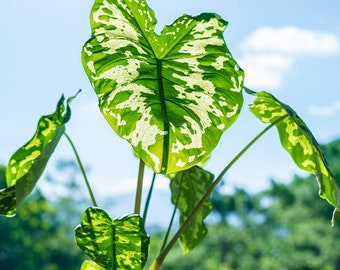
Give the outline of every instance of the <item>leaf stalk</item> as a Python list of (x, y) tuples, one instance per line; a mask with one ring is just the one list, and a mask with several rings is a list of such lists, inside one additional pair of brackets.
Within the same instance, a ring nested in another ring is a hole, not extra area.
[(153, 173), (153, 175), (151, 183), (147, 197), (144, 209), (143, 216), (143, 220), (145, 223), (147, 215), (150, 202), (152, 193), (153, 193), (154, 183), (155, 183), (156, 173)]
[(88, 190), (92, 203), (93, 206), (96, 207), (97, 207), (97, 204), (94, 195), (87, 177), (86, 173), (79, 156), (78, 151), (77, 151), (75, 146), (68, 134), (65, 132), (64, 131), (64, 135), (67, 139), (71, 146), (76, 157), (77, 162), (82, 174), (85, 181), (86, 186)]
[(143, 180), (145, 164), (143, 160), (141, 159), (140, 159), (138, 175), (137, 186), (136, 192), (135, 203), (134, 213), (140, 215), (141, 202), (142, 194)]

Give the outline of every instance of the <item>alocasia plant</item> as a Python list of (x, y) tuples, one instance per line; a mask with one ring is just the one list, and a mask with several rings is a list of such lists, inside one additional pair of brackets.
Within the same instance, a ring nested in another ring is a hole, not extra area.
[[(164, 27), (160, 35), (155, 33), (156, 20), (153, 12), (144, 0), (96, 0), (91, 11), (92, 36), (83, 47), (82, 60), (85, 70), (98, 97), (100, 110), (115, 132), (130, 143), (137, 157), (141, 159), (136, 196), (136, 202), (140, 200), (144, 164), (148, 165), (156, 174), (164, 174), (169, 177), (173, 203), (180, 212), (180, 227), (171, 240), (167, 242), (173, 218), (170, 223), (160, 254), (152, 264), (150, 269), (159, 269), (166, 256), (178, 239), (187, 254), (203, 239), (207, 232), (203, 221), (212, 209), (209, 199), (212, 192), (232, 165), (264, 134), (272, 127), (277, 126), (282, 144), (299, 168), (317, 175), (321, 196), (334, 206), (333, 223), (339, 218), (340, 189), (313, 135), (298, 115), (287, 105), (279, 101), (272, 95), (264, 91), (257, 93), (243, 86), (244, 73), (233, 58), (226, 45), (222, 35), (228, 23), (215, 14), (205, 13), (195, 17), (183, 15), (172, 24)], [(145, 230), (145, 220), (139, 216), (139, 201), (135, 207), (135, 213), (113, 219), (102, 209), (98, 208), (79, 157), (70, 137), (65, 134), (75, 152), (94, 206), (87, 209), (82, 216), (81, 223), (76, 229), (76, 243), (92, 260), (82, 263), (81, 270), (120, 269), (142, 269), (147, 261), (149, 246), (149, 237)], [(29, 194), (43, 171), (64, 130), (64, 125), (70, 118), (69, 101), (65, 107), (63, 97), (59, 102), (55, 113), (41, 119), (36, 133), (32, 140), (13, 155), (7, 169), (7, 189), (0, 190), (0, 214), (11, 215)], [(203, 164), (216, 146), (223, 132), (237, 120), (243, 104), (243, 90), (256, 98), (250, 109), (262, 122), (270, 124), (250, 142), (225, 168), (215, 179), (212, 174), (197, 166)]]

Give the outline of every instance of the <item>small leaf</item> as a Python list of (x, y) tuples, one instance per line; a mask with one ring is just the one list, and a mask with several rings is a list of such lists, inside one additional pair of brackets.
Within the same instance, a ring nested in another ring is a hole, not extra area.
[(45, 168), (50, 157), (54, 151), (65, 129), (65, 124), (69, 121), (71, 113), (69, 106), (69, 104), (74, 97), (68, 99), (66, 108), (64, 104), (65, 99), (63, 95), (59, 100), (55, 113), (41, 117), (38, 123), (37, 129), (32, 139), (22, 147), (16, 151), (10, 159), (6, 172), (6, 180), (8, 188), (0, 190), (0, 214), (12, 216), (16, 213), (16, 209), (20, 207), (20, 206), (31, 192), (39, 179)]
[[(214, 176), (209, 172), (197, 166), (196, 166), (181, 172), (180, 172), (171, 180), (170, 185), (172, 196), (172, 203), (177, 206), (180, 211), (180, 225), (182, 225), (195, 207), (209, 188), (214, 178)], [(195, 217), (189, 226), (180, 237), (180, 243), (185, 252), (188, 253), (197, 245), (201, 242), (207, 233), (207, 229), (203, 221), (208, 214), (212, 211), (213, 207), (211, 202), (208, 200), (196, 214)]]
[(81, 224), (77, 227), (75, 232), (76, 236), (76, 241), (78, 245), (95, 263), (107, 270), (116, 269), (142, 269), (146, 262), (148, 254), (149, 242), (149, 237), (144, 228), (144, 222), (140, 216), (133, 214), (112, 220), (106, 212), (99, 208), (89, 207), (82, 216)]
[(223, 132), (235, 122), (243, 104), (242, 90), (244, 73), (233, 58), (226, 45), (222, 35), (228, 23), (215, 14), (205, 13), (195, 17), (184, 15), (176, 20), (172, 25), (165, 27), (159, 36), (154, 31), (156, 21), (154, 13), (148, 6), (145, 0), (96, 0), (91, 13), (92, 38), (85, 44), (82, 53), (83, 66), (98, 97), (101, 112), (117, 134), (128, 141), (132, 146), (137, 156), (156, 172), (165, 174), (178, 172), (198, 164), (208, 156), (216, 146)]
[(258, 93), (254, 92), (255, 93), (247, 92), (257, 96), (255, 102), (250, 106), (250, 110), (263, 122), (268, 123), (273, 123), (283, 117), (286, 117), (284, 119), (276, 124), (279, 134), (282, 146), (290, 155), (298, 167), (317, 176), (319, 187), (319, 193), (322, 198), (327, 200), (332, 205), (335, 207), (332, 220), (333, 225), (339, 216), (340, 190), (337, 182), (330, 169), (319, 145), (309, 129), (303, 121), (292, 108), (276, 99), (274, 96), (266, 92), (263, 91)]
[(105, 268), (103, 268), (97, 264), (95, 262), (86, 260), (87, 261), (84, 261), (81, 267), (81, 270), (105, 270)]

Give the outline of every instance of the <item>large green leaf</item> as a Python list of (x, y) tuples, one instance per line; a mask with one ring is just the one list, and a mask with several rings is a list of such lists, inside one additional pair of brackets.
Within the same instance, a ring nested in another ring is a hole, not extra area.
[[(172, 203), (176, 205), (180, 211), (180, 225), (182, 225), (194, 209), (209, 188), (214, 178), (214, 176), (209, 172), (197, 166), (191, 168), (177, 173), (170, 183), (170, 185), (172, 196)], [(188, 253), (196, 246), (200, 243), (207, 233), (207, 229), (203, 221), (208, 214), (212, 211), (213, 207), (212, 203), (209, 200), (204, 203), (191, 222), (189, 226), (180, 237), (180, 242), (186, 254)]]
[(39, 179), (45, 168), (49, 159), (56, 147), (65, 129), (65, 124), (69, 121), (71, 113), (69, 106), (69, 104), (74, 97), (69, 98), (66, 105), (64, 104), (65, 100), (64, 95), (59, 100), (55, 113), (41, 117), (38, 123), (37, 129), (32, 139), (22, 147), (15, 152), (9, 161), (6, 172), (6, 180), (8, 188), (0, 190), (0, 214), (10, 216), (14, 215), (17, 209), (31, 192)]
[(292, 108), (276, 99), (273, 95), (263, 91), (258, 93), (247, 91), (250, 93), (257, 96), (254, 102), (250, 107), (250, 109), (262, 122), (269, 123), (273, 123), (281, 118), (284, 118), (276, 124), (279, 134), (282, 146), (286, 149), (298, 167), (317, 176), (319, 187), (319, 193), (322, 198), (326, 199), (329, 203), (335, 207), (332, 220), (333, 225), (340, 213), (339, 207), (340, 201), (340, 190), (337, 182), (330, 169), (318, 143), (309, 129), (303, 121)]
[(223, 36), (227, 23), (217, 15), (205, 13), (195, 17), (184, 15), (176, 20), (173, 24), (164, 28), (160, 35), (154, 33), (156, 22), (153, 11), (148, 7), (145, 0), (96, 0), (91, 13), (92, 38), (84, 45), (82, 56), (84, 68), (98, 97), (101, 112), (118, 135), (129, 141), (138, 156), (157, 173), (170, 173), (183, 170), (199, 163), (215, 148), (223, 132), (237, 119), (243, 103), (242, 89), (244, 74), (227, 49)]
[(76, 229), (76, 241), (80, 248), (97, 264), (107, 270), (114, 269), (142, 269), (146, 262), (148, 254), (149, 242), (149, 237), (144, 228), (144, 222), (140, 216), (133, 214), (112, 220), (106, 212), (101, 209), (90, 207), (85, 212), (82, 217), (81, 223)]

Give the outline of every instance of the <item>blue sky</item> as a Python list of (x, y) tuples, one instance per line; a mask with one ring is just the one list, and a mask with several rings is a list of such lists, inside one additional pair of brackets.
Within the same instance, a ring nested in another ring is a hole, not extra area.
[[(89, 13), (93, 1), (67, 0), (13, 0), (0, 2), (1, 61), (0, 68), (1, 89), (0, 94), (0, 117), (1, 121), (0, 144), (0, 163), (7, 163), (11, 155), (33, 135), (40, 115), (52, 113), (62, 93), (70, 97), (81, 87), (82, 93), (72, 102), (72, 118), (67, 127), (67, 132), (73, 139), (85, 164), (91, 168), (89, 176), (97, 194), (115, 194), (134, 191), (138, 162), (133, 156), (130, 146), (116, 135), (102, 117), (97, 107), (97, 99), (82, 68), (80, 56), (82, 46), (90, 36)], [(326, 143), (340, 136), (340, 21), (338, 17), (340, 2), (336, 0), (328, 1), (229, 1), (175, 0), (167, 1), (153, 0), (148, 2), (155, 12), (159, 23), (157, 31), (165, 24), (169, 24), (183, 13), (194, 15), (204, 12), (215, 12), (230, 23), (224, 35), (226, 42), (235, 59), (246, 72), (246, 85), (255, 90), (268, 90), (281, 100), (294, 108), (310, 128), (319, 142)], [(301, 173), (280, 146), (276, 130), (272, 130), (246, 154), (225, 178), (226, 189), (239, 186), (255, 191), (265, 188), (270, 177), (287, 182), (294, 173)], [(249, 113), (247, 106), (251, 100), (247, 98), (239, 121), (225, 133), (207, 166), (215, 175), (265, 126)], [(48, 168), (53, 171), (53, 164), (59, 158), (73, 157), (68, 143), (63, 138)], [(166, 189), (169, 181), (160, 178), (157, 185), (159, 189)], [(147, 169), (146, 175), (149, 179), (151, 174)]]

